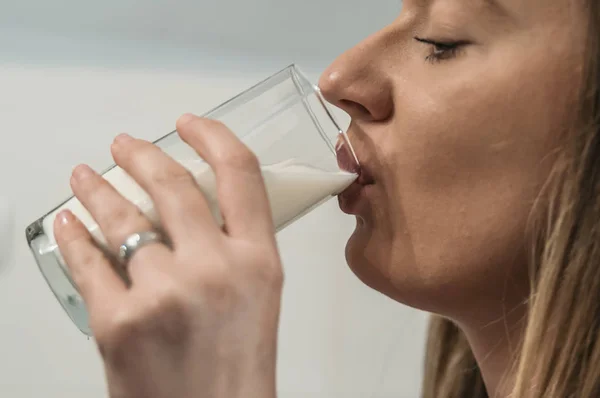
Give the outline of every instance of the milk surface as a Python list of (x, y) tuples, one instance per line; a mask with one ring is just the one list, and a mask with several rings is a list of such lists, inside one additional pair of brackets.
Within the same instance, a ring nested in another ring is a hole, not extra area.
[[(334, 194), (337, 195), (346, 188), (357, 178), (356, 174), (340, 171), (334, 172), (321, 170), (297, 163), (293, 159), (272, 165), (260, 166), (270, 202), (274, 223), (277, 230)], [(126, 173), (120, 167), (115, 167), (107, 172), (102, 176), (126, 198), (136, 205), (155, 226), (160, 226), (160, 221), (149, 195)], [(62, 210), (67, 209), (80, 219), (97, 242), (102, 245), (106, 245), (106, 240), (95, 221), (75, 196), (46, 217), (43, 222), (43, 228), (48, 240), (47, 248), (42, 248), (43, 254), (54, 250), (62, 264), (62, 260), (55, 241), (53, 226), (56, 215)], [(180, 163), (191, 172), (208, 202), (211, 211), (218, 223), (223, 224), (218, 205), (215, 176), (211, 168), (204, 162), (199, 159)]]

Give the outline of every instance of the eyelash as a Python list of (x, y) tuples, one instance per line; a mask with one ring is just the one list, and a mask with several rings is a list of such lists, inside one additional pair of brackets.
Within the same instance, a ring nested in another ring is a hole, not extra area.
[(425, 60), (432, 63), (440, 62), (442, 61), (451, 59), (457, 56), (463, 45), (469, 44), (463, 41), (449, 42), (441, 42), (423, 38), (415, 37), (414, 39), (419, 42), (426, 44), (432, 47), (431, 53), (425, 57)]

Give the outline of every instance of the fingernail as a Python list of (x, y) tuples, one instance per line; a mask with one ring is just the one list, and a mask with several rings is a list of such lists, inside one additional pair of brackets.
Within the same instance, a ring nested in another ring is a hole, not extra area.
[(73, 172), (73, 177), (76, 181), (80, 181), (84, 180), (88, 178), (94, 174), (93, 170), (88, 166), (84, 164), (83, 164), (76, 167)]
[(182, 115), (177, 122), (178, 125), (182, 125), (186, 124), (196, 118), (197, 117), (193, 114), (191, 113), (187, 113), (183, 115)]
[(67, 225), (75, 220), (74, 215), (68, 210), (63, 210), (57, 215), (57, 219), (59, 223), (60, 226), (64, 226)]
[(123, 134), (119, 134), (114, 140), (114, 143), (119, 144), (123, 144), (129, 142), (133, 140), (133, 137), (125, 133), (121, 133)]

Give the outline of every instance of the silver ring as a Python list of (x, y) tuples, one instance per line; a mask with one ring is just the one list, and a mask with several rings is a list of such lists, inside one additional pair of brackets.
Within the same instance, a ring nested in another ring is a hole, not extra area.
[(143, 232), (135, 233), (128, 236), (124, 242), (119, 248), (118, 255), (118, 259), (121, 263), (125, 266), (135, 253), (137, 251), (142, 247), (149, 244), (154, 243), (163, 243), (163, 239), (160, 233), (152, 231), (145, 231)]

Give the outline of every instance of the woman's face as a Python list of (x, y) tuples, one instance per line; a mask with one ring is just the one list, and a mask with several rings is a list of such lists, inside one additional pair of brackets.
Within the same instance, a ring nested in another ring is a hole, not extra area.
[(347, 111), (353, 119), (348, 134), (364, 170), (362, 186), (354, 185), (339, 198), (342, 210), (356, 215), (357, 225), (347, 247), (347, 260), (354, 272), (368, 285), (412, 306), (457, 317), (480, 310), (483, 317), (494, 303), (506, 302), (507, 295), (526, 292), (526, 225), (532, 204), (548, 176), (556, 149), (573, 118), (587, 29), (583, 2), (570, 0), (404, 0), (401, 14), (393, 23), (339, 57), (323, 75), (319, 84), (326, 98)]

